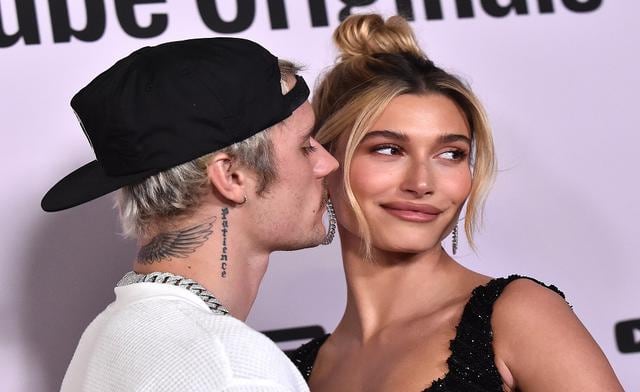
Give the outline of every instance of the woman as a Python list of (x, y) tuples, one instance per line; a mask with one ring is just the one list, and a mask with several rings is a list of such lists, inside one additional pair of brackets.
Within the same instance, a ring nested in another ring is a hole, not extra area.
[(618, 391), (622, 389), (605, 356), (556, 289), (529, 278), (516, 276), (494, 279), (462, 267), (441, 247), (441, 241), (453, 231), (453, 254), (457, 245), (457, 222), (464, 213), (464, 229), (471, 244), (483, 198), (494, 174), (493, 143), (484, 112), (475, 95), (460, 80), (435, 66), (420, 49), (408, 23), (398, 16), (385, 21), (379, 15), (358, 15), (346, 19), (333, 35), (341, 54), (338, 63), (323, 77), (313, 100), (317, 117), (317, 140), (329, 148), (341, 163), (341, 170), (329, 176), (329, 191), (336, 211), (348, 291), (346, 310), (334, 333), (300, 347), (293, 358), (314, 391)]

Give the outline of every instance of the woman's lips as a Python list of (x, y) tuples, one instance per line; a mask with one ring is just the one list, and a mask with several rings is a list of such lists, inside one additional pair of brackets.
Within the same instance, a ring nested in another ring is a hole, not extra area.
[(413, 222), (429, 222), (435, 220), (442, 211), (439, 209), (430, 205), (400, 202), (396, 202), (392, 203), (388, 203), (380, 205), (389, 213), (401, 219)]

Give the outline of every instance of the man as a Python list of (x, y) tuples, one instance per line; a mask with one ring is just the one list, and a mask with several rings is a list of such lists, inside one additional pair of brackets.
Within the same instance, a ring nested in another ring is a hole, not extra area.
[(314, 116), (307, 99), (309, 91), (293, 64), (279, 60), (252, 41), (229, 38), (211, 38), (176, 42), (140, 49), (112, 66), (74, 96), (71, 103), (98, 158), (65, 177), (46, 194), (41, 205), (47, 212), (70, 208), (120, 188), (117, 203), (125, 233), (136, 237), (140, 247), (133, 268), (115, 287), (116, 299), (85, 330), (63, 381), (62, 391), (192, 391), (289, 391), (308, 390), (304, 382), (291, 363), (272, 341), (243, 324), (253, 303), (272, 251), (298, 249), (317, 245), (326, 239), (321, 217), (325, 209), (324, 177), (337, 168), (337, 162), (311, 136)]

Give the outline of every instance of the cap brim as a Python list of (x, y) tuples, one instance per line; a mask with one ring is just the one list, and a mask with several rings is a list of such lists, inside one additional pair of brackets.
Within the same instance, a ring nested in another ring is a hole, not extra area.
[(44, 211), (51, 212), (68, 209), (92, 200), (116, 190), (124, 186), (137, 183), (158, 172), (156, 169), (131, 175), (114, 177), (106, 175), (103, 170), (98, 161), (92, 161), (69, 174), (52, 187), (45, 195), (41, 202), (41, 206)]

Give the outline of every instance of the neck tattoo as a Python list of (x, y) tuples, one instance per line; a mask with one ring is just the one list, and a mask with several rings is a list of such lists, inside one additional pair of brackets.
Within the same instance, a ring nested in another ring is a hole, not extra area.
[(216, 220), (215, 216), (206, 222), (183, 229), (159, 234), (150, 240), (150, 242), (140, 248), (137, 257), (137, 261), (142, 264), (151, 264), (173, 258), (185, 258), (193, 253), (209, 239), (213, 232), (213, 224)]
[(225, 206), (221, 211), (221, 224), (222, 242), (222, 246), (220, 258), (221, 264), (221, 277), (226, 279), (227, 273), (228, 258), (227, 249), (227, 234), (229, 226), (228, 217), (229, 209)]

